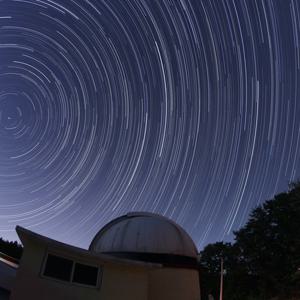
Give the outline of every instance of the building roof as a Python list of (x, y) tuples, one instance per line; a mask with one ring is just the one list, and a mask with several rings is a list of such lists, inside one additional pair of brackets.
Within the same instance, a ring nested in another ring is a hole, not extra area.
[(166, 254), (183, 256), (197, 258), (197, 249), (193, 241), (183, 228), (168, 218), (156, 214), (139, 212), (140, 213), (129, 213), (112, 221), (106, 225), (97, 233), (90, 246), (89, 250), (95, 253), (138, 253), (161, 254)]
[(92, 253), (91, 251), (74, 246), (63, 243), (41, 235), (19, 226), (17, 226), (16, 229), (19, 237), (25, 248), (28, 243), (33, 243), (45, 246), (50, 250), (58, 252), (62, 252), (73, 257), (78, 257), (82, 259), (97, 262), (102, 264), (125, 265), (129, 265), (136, 268), (159, 268), (163, 265), (153, 263), (134, 261), (126, 259), (120, 258), (115, 257), (110, 255), (98, 253)]

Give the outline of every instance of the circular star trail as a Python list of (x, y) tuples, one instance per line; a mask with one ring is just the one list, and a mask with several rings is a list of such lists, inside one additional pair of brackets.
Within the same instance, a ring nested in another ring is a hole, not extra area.
[(1, 0), (0, 5), (0, 233), (5, 238), (15, 239), (14, 228), (17, 224), (59, 240), (86, 247), (96, 232), (111, 219), (130, 211), (152, 211), (168, 216), (183, 226), (193, 237), (199, 248), (213, 241), (231, 238), (231, 232), (244, 224), (251, 209), (280, 191), (287, 189), (288, 183), (298, 178), (300, 173), (300, 83), (300, 6), (297, 0), (274, 1), (148, 0)]

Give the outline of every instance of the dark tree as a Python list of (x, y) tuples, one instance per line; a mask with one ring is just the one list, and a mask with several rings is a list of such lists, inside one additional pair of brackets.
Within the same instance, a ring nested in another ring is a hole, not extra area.
[(250, 299), (250, 296), (255, 296), (256, 277), (250, 274), (249, 275), (247, 268), (240, 255), (239, 248), (234, 244), (219, 242), (218, 243), (207, 245), (201, 253), (201, 287), (202, 299), (208, 299), (209, 294), (213, 295), (214, 299), (218, 299), (220, 290), (220, 277), (221, 259), (223, 259), (224, 273), (223, 272), (224, 290), (223, 288), (224, 295), (224, 299), (241, 300)]
[(275, 198), (266, 202), (251, 213), (249, 220), (245, 226), (235, 233), (236, 239), (236, 244), (239, 249), (241, 258), (247, 267), (248, 273), (252, 274), (258, 278), (257, 286), (259, 290), (259, 294), (262, 299), (268, 299), (274, 296), (284, 299), (291, 296), (296, 290), (298, 277), (297, 272), (300, 265), (300, 184), (298, 183), (292, 185), (289, 191), (275, 196)]
[(18, 242), (12, 242), (4, 240), (1, 237), (0, 240), (0, 252), (1, 252), (16, 259), (20, 259), (22, 254), (23, 248)]
[(232, 244), (226, 243), (216, 243), (208, 246), (201, 252), (202, 288), (203, 299), (207, 299), (207, 295), (210, 293), (217, 299), (219, 291), (220, 261), (222, 256), (224, 263), (225, 272), (224, 277), (224, 299), (240, 300), (253, 299), (257, 300), (280, 299), (290, 299), (293, 297), (299, 297), (300, 285), (300, 183), (292, 183), (288, 192), (282, 193), (275, 196), (274, 199), (267, 201), (262, 205), (253, 210), (246, 225), (236, 232), (234, 232), (236, 241)]
[(202, 299), (208, 299), (208, 295), (210, 294), (216, 299), (218, 298), (220, 287), (220, 275), (221, 257), (224, 261), (226, 268), (224, 272), (224, 277), (226, 277), (226, 282), (231, 270), (232, 266), (236, 263), (233, 260), (235, 259), (233, 246), (229, 243), (218, 242), (218, 243), (207, 245), (201, 253), (201, 285)]

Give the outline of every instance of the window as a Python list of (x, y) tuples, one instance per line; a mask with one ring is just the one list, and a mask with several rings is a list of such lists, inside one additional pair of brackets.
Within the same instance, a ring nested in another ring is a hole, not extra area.
[(86, 285), (96, 286), (97, 285), (98, 269), (99, 268), (95, 267), (78, 263), (77, 264), (76, 262), (73, 276), (73, 280), (71, 280), (75, 283), (78, 283)]
[(93, 287), (97, 287), (98, 281), (99, 267), (83, 264), (84, 263), (74, 262), (73, 260), (65, 258), (51, 254), (48, 254), (46, 262), (43, 273), (44, 276), (64, 281), (71, 283), (84, 285)]
[(72, 269), (73, 265), (73, 261), (71, 260), (60, 257), (50, 254), (48, 254), (48, 255), (45, 267), (44, 274), (45, 276), (54, 278), (65, 281), (70, 281), (71, 277)]

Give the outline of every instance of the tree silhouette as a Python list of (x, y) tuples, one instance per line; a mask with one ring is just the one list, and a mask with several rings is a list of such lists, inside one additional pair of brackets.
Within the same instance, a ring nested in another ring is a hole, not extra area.
[(239, 230), (234, 232), (235, 240), (234, 244), (226, 243), (217, 243), (207, 246), (201, 253), (201, 260), (203, 295), (203, 299), (206, 299), (209, 292), (214, 295), (218, 295), (218, 281), (220, 269), (220, 258), (223, 257), (226, 273), (224, 276), (224, 299), (244, 299), (288, 299), (299, 293), (300, 281), (300, 189), (300, 182), (290, 185), (289, 191), (275, 196), (274, 199), (266, 201), (264, 204), (254, 209), (251, 213), (248, 222)]
[(23, 248), (18, 242), (12, 242), (4, 240), (1, 237), (0, 240), (0, 252), (1, 252), (16, 259), (20, 259), (22, 254)]
[(251, 213), (250, 218), (246, 225), (241, 229), (235, 233), (235, 240), (240, 252), (240, 255), (247, 266), (248, 272), (258, 277), (258, 287), (260, 296), (268, 299), (274, 296), (284, 299), (289, 296), (294, 292), (297, 279), (295, 274), (300, 266), (300, 183), (292, 184), (290, 191), (275, 196), (273, 200), (266, 201), (263, 205), (257, 208)]

